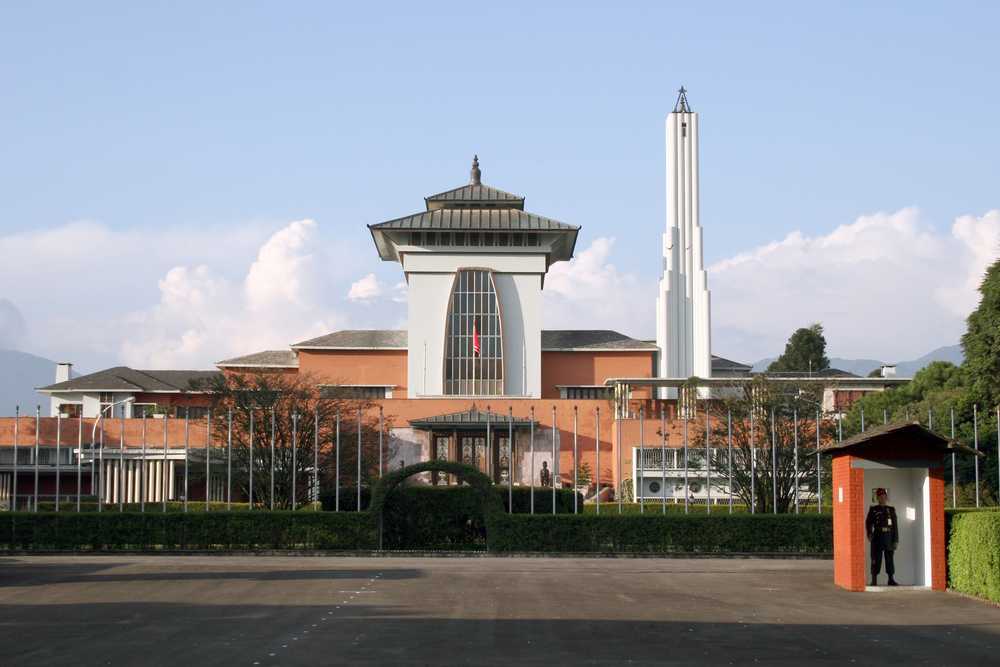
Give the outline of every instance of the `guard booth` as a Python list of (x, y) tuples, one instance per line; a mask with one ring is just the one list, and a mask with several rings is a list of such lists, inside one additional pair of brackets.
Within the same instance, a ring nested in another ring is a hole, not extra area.
[(874, 489), (883, 488), (888, 491), (888, 504), (895, 507), (898, 524), (899, 542), (895, 555), (895, 578), (901, 587), (921, 587), (944, 591), (946, 587), (944, 504), (944, 471), (946, 455), (958, 450), (975, 454), (973, 450), (941, 436), (913, 421), (878, 426), (844, 441), (831, 443), (818, 450), (832, 456), (832, 489), (835, 584), (850, 591), (865, 591), (870, 571), (870, 546), (866, 537), (865, 520), (870, 505), (875, 504)]

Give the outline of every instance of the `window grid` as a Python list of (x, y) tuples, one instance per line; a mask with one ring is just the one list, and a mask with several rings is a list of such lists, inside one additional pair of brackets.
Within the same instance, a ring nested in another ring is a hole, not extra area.
[[(503, 373), (502, 330), (496, 292), (491, 271), (476, 269), (462, 269), (456, 275), (455, 284), (448, 314), (445, 356), (445, 395), (503, 395)], [(479, 338), (481, 353), (477, 357), (473, 350), (473, 330), (474, 322)]]

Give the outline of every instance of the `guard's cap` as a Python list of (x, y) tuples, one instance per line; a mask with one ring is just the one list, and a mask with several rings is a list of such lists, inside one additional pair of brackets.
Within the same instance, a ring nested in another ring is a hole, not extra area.
[(888, 495), (886, 489), (884, 488), (876, 488), (874, 492), (876, 497), (883, 497)]

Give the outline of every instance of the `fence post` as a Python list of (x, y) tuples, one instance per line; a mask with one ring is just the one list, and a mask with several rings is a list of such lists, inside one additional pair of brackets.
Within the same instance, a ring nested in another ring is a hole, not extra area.
[(974, 403), (974, 449), (976, 453), (974, 457), (974, 471), (975, 475), (974, 479), (975, 485), (975, 498), (976, 508), (980, 508), (980, 478), (979, 474), (978, 439), (978, 405)]
[(683, 442), (684, 464), (684, 478), (685, 514), (689, 513), (689, 466), (688, 443), (688, 413), (685, 409), (683, 416)]
[(596, 483), (596, 493), (595, 497), (596, 507), (596, 514), (600, 515), (600, 497), (601, 489), (600, 478), (601, 474), (600, 461), (600, 408), (598, 404), (595, 414), (595, 439), (596, 469), (595, 473)]
[(340, 511), (339, 493), (340, 487), (340, 456), (341, 434), (341, 417), (339, 406), (336, 413), (336, 419), (335, 424), (336, 428), (335, 435), (335, 513)]
[(799, 514), (800, 510), (799, 503), (799, 469), (798, 446), (798, 429), (797, 408), (793, 408), (793, 446), (794, 468), (793, 488), (795, 513)]
[(232, 409), (230, 406), (227, 411), (228, 430), (227, 435), (227, 511), (231, 511), (231, 482), (232, 460)]
[(33, 511), (38, 512), (39, 480), (39, 454), (40, 450), (39, 445), (40, 413), (40, 405), (36, 405), (35, 433), (34, 442), (34, 474)]
[(728, 449), (729, 506), (729, 513), (733, 514), (734, 494), (733, 461), (732, 428), (732, 417), (731, 408), (727, 411), (727, 427)]
[(664, 404), (661, 400), (660, 406), (661, 440), (661, 514), (666, 514), (666, 495), (667, 491), (666, 476), (666, 456), (667, 448), (666, 419)]
[(633, 482), (633, 488), (634, 498), (639, 500), (640, 508), (640, 513), (644, 515), (644, 489), (642, 488), (644, 481), (643, 477), (644, 457), (644, 405), (641, 404), (639, 414), (639, 455), (634, 468), (635, 472)]
[(530, 409), (530, 436), (529, 440), (530, 448), (530, 473), (531, 477), (530, 482), (530, 514), (534, 514), (534, 475), (535, 471), (534, 450), (534, 425), (535, 421), (534, 414), (534, 405)]
[(270, 471), (269, 492), (269, 507), (272, 512), (275, 508), (275, 465), (276, 451), (275, 447), (276, 443), (276, 416), (275, 407), (272, 403), (270, 414), (270, 463), (269, 467)]
[(578, 495), (577, 491), (578, 487), (578, 407), (574, 404), (573, 435), (573, 487), (574, 509), (574, 514), (578, 514)]
[(13, 465), (13, 484), (12, 507), (12, 511), (17, 511), (18, 473), (18, 455), (19, 433), (19, 405), (15, 405), (15, 412), (14, 434), (13, 451), (14, 456)]
[(297, 412), (293, 412), (292, 417), (292, 454), (291, 477), (291, 507), (294, 512), (297, 508), (296, 488), (297, 474), (297, 427), (299, 416)]
[(206, 426), (205, 449), (206, 460), (205, 499), (205, 512), (209, 511), (210, 507), (211, 485), (211, 468), (210, 461), (211, 439), (211, 427), (212, 423), (211, 416), (211, 407), (206, 414)]
[(77, 473), (76, 496), (76, 510), (78, 514), (81, 510), (82, 473), (83, 434), (83, 420), (82, 411), (77, 419), (78, 423)]

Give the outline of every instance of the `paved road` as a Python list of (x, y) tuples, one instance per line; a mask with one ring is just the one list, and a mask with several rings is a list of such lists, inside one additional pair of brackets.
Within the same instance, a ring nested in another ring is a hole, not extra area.
[(168, 556), (0, 557), (0, 665), (171, 665), (475, 664), (806, 664), (953, 665), (1000, 664), (1000, 609), (953, 594), (911, 591), (857, 594), (833, 587), (830, 561), (623, 559), (473, 558), (172, 557)]

